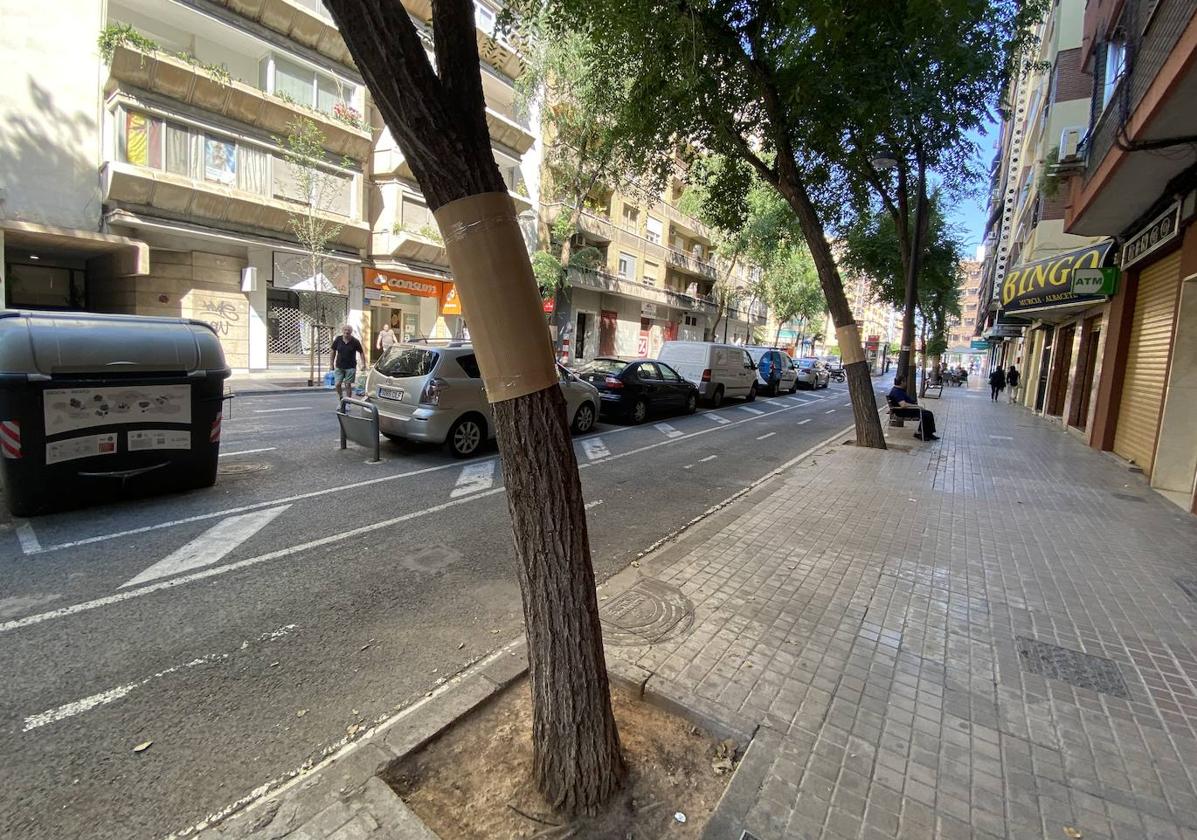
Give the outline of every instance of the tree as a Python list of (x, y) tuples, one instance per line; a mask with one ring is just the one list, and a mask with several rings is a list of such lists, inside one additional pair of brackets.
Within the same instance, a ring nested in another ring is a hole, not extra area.
[[(858, 444), (884, 449), (885, 441), (862, 345), (831, 249), (822, 208), (815, 192), (829, 179), (831, 162), (811, 141), (812, 131), (827, 132), (826, 124), (839, 125), (838, 103), (810, 102), (806, 91), (816, 88), (825, 99), (833, 86), (825, 65), (842, 41), (852, 19), (868, 15), (847, 14), (836, 4), (731, 0), (698, 3), (686, 0), (663, 6), (650, 0), (549, 0), (551, 37), (574, 28), (589, 26), (600, 43), (599, 57), (604, 74), (635, 80), (615, 122), (641, 153), (647, 168), (667, 166), (680, 143), (720, 154), (749, 167), (787, 202), (810, 251), (844, 351)], [(517, 11), (536, 5), (540, 0), (516, 0)], [(853, 96), (857, 91), (839, 90), (839, 97)]]
[(797, 319), (805, 325), (826, 314), (826, 305), (814, 266), (804, 246), (790, 246), (776, 262), (768, 267), (765, 274), (768, 291), (768, 303), (778, 324), (773, 344), (779, 344), (781, 330), (785, 324)]
[(336, 193), (343, 187), (341, 180), (330, 167), (325, 150), (325, 136), (312, 120), (306, 117), (300, 117), (288, 125), (289, 134), (281, 140), (284, 159), (288, 165), (296, 193), (306, 199), (299, 210), (290, 212), (288, 220), (293, 233), (304, 251), (312, 287), (310, 296), (301, 297), (301, 310), (308, 320), (312, 334), (309, 338), (309, 387), (316, 381), (317, 340), (316, 328), (323, 317), (319, 287), (324, 274), (325, 262), (330, 252), (329, 246), (341, 233), (343, 225), (331, 218), (329, 211)]
[(385, 122), (407, 158), (441, 230), (494, 415), (513, 530), (527, 638), (533, 714), (534, 783), (550, 805), (568, 814), (593, 811), (619, 787), (626, 773), (612, 711), (580, 480), (540, 299), (516, 215), (492, 153), (485, 117), (473, 5), (469, 0), (435, 0), (432, 7), (433, 66), (417, 28), (401, 3), (370, 0), (325, 0)]

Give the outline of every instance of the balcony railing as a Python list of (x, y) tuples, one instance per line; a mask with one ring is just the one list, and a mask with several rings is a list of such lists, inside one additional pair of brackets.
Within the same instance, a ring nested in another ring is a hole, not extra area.
[(432, 237), (419, 232), (401, 229), (390, 231), (374, 232), (371, 245), (371, 256), (384, 256), (448, 267), (448, 262), (443, 243)]
[(695, 275), (710, 279), (714, 279), (716, 275), (715, 267), (710, 263), (674, 248), (667, 248), (667, 260), (669, 265)]
[[(305, 211), (300, 205), (210, 182), (197, 180), (173, 173), (115, 161), (107, 161), (102, 168), (103, 200), (125, 205), (154, 208), (181, 219), (197, 219), (287, 234), (292, 234), (292, 219), (295, 213)], [(341, 227), (335, 239), (340, 245), (356, 250), (368, 246), (370, 231), (368, 224), (331, 213), (318, 213), (320, 217)]]
[(292, 0), (212, 0), (243, 17), (260, 24), (324, 55), (347, 67), (354, 66), (351, 55), (334, 23), (325, 16)]
[(571, 269), (568, 274), (568, 281), (571, 286), (603, 292), (674, 307), (713, 316), (715, 312), (715, 305), (709, 300), (696, 297), (665, 288), (645, 284), (613, 275), (603, 271)]
[(204, 68), (176, 56), (159, 51), (143, 51), (123, 43), (114, 49), (110, 69), (110, 89), (117, 87), (116, 82), (134, 86), (281, 136), (288, 134), (295, 121), (310, 119), (324, 135), (326, 149), (360, 162), (370, 154), (372, 135), (369, 130), (357, 128), (323, 113), (278, 98), (236, 79), (220, 79)]

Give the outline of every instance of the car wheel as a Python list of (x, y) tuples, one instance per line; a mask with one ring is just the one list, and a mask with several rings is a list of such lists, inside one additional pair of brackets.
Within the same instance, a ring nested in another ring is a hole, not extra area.
[(595, 410), (592, 404), (588, 402), (584, 402), (577, 411), (573, 420), (572, 427), (574, 432), (580, 434), (588, 432), (593, 428), (595, 421)]
[(474, 455), (480, 448), (486, 437), (486, 431), (485, 422), (476, 415), (466, 415), (456, 421), (450, 429), (446, 441), (450, 451), (455, 457), (464, 458)]
[(691, 394), (687, 397), (686, 408), (686, 414), (694, 414), (697, 410), (697, 397), (695, 394)]
[(756, 383), (753, 383), (750, 388), (749, 392), (745, 399), (746, 402), (752, 402), (756, 400), (757, 394), (757, 388)]
[(713, 395), (710, 401), (712, 408), (719, 408), (723, 404), (724, 398), (724, 391), (723, 386), (717, 386)]
[(648, 418), (648, 404), (642, 399), (637, 399), (632, 408), (629, 414), (630, 421), (634, 424), (641, 424)]

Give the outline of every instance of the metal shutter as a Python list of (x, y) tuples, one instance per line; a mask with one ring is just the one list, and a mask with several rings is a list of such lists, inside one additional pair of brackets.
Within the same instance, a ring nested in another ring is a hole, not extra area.
[(1148, 476), (1152, 469), (1172, 339), (1180, 274), (1180, 255), (1179, 251), (1140, 271), (1138, 282), (1114, 444), (1115, 453), (1138, 464)]

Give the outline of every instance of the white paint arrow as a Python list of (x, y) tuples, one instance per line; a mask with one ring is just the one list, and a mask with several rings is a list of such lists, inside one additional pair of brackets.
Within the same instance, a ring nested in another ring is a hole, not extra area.
[(149, 581), (213, 565), (230, 553), (267, 525), (291, 505), (284, 505), (231, 517), (223, 520), (177, 550), (122, 585), (122, 589)]
[(457, 498), (490, 489), (494, 485), (495, 460), (490, 460), (484, 462), (468, 465), (463, 468), (451, 493), (451, 498)]

